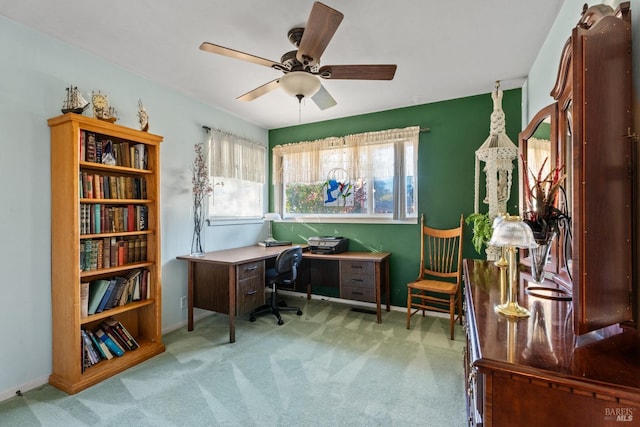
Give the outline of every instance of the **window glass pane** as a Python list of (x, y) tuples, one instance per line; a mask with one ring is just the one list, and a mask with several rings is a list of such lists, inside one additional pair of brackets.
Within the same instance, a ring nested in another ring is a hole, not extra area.
[(250, 219), (261, 218), (264, 211), (263, 201), (266, 163), (266, 147), (243, 137), (215, 129), (209, 129), (209, 139), (210, 149), (209, 153), (210, 171), (214, 185), (213, 193), (209, 199), (209, 217), (214, 220), (241, 219)]
[(214, 187), (213, 195), (209, 199), (210, 216), (216, 217), (217, 219), (228, 218), (253, 217), (261, 218), (263, 211), (263, 203), (262, 199), (263, 191), (263, 184), (249, 181), (231, 178), (213, 177)]
[(405, 187), (406, 191), (406, 210), (405, 212), (407, 217), (413, 216), (417, 216), (417, 209), (416, 205), (415, 188), (417, 187), (416, 178), (417, 180), (416, 170), (417, 160), (414, 155), (416, 146), (411, 143), (405, 144), (404, 160), (405, 168), (406, 168), (405, 175), (406, 183)]
[(395, 161), (394, 148), (393, 144), (371, 146), (368, 151), (373, 161), (373, 168), (372, 172), (374, 180), (374, 213), (379, 214), (393, 214), (394, 208), (394, 167)]
[(282, 207), (284, 217), (308, 217), (366, 218), (388, 220), (402, 220), (416, 216), (416, 202), (417, 183), (415, 175), (417, 156), (418, 128), (383, 131), (340, 138), (334, 137), (323, 140), (274, 147), (274, 182), (277, 188), (276, 205)]

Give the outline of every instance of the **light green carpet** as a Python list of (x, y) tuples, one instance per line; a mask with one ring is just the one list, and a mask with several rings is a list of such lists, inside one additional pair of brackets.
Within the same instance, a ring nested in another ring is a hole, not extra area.
[(228, 344), (228, 316), (215, 314), (196, 322), (194, 331), (178, 330), (165, 335), (166, 352), (125, 372), (75, 395), (69, 396), (48, 385), (0, 403), (0, 426), (11, 426), (311, 426), (464, 426), (466, 415), (464, 402), (462, 350), (464, 337), (461, 327), (457, 325), (455, 342), (448, 339), (448, 321), (440, 317), (413, 317), (411, 330), (405, 329), (405, 314), (401, 312), (383, 312), (383, 324), (375, 323), (375, 315), (350, 310), (350, 306), (334, 302), (288, 297), (290, 305), (300, 305), (305, 314), (299, 317), (292, 312), (283, 313), (285, 324), (279, 327), (271, 315), (261, 316), (252, 324), (244, 317), (239, 318), (236, 327), (237, 343)]

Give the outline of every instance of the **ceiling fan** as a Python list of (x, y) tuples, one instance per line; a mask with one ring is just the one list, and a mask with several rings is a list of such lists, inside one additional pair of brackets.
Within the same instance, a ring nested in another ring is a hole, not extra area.
[(200, 44), (200, 50), (258, 64), (281, 71), (285, 74), (238, 97), (237, 100), (250, 101), (281, 87), (289, 94), (298, 98), (300, 103), (303, 98), (310, 97), (321, 110), (334, 106), (336, 102), (322, 84), (320, 78), (327, 79), (393, 80), (397, 66), (393, 64), (337, 65), (328, 65), (320, 66), (320, 58), (336, 31), (344, 16), (342, 13), (319, 2), (314, 2), (310, 15), (304, 28), (292, 28), (288, 33), (288, 38), (298, 49), (283, 54), (281, 63), (207, 42)]

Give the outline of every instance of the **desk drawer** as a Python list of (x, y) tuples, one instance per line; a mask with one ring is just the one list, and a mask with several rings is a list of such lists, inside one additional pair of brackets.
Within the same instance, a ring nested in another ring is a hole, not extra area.
[(236, 307), (238, 317), (239, 316), (250, 312), (261, 305), (265, 304), (265, 286), (264, 279), (261, 275), (260, 277), (254, 277), (241, 280), (238, 281), (236, 300), (237, 304)]
[(254, 277), (264, 277), (264, 261), (255, 261), (237, 265), (236, 269), (237, 279), (238, 281)]
[(341, 285), (340, 296), (342, 299), (346, 299), (362, 301), (367, 302), (375, 302), (375, 290), (373, 286), (369, 288), (360, 286), (351, 286), (343, 284)]
[(373, 262), (361, 261), (354, 261), (344, 260), (340, 262), (340, 297), (344, 299), (349, 299), (370, 302), (375, 302), (375, 270)]
[(236, 268), (237, 279), (236, 302), (236, 315), (242, 315), (248, 313), (264, 303), (265, 299), (265, 279), (264, 275), (265, 267), (264, 261), (256, 261), (240, 264)]
[(340, 260), (340, 274), (343, 279), (348, 279), (353, 276), (364, 276), (373, 277), (375, 273), (375, 268), (373, 262), (365, 261), (354, 261)]

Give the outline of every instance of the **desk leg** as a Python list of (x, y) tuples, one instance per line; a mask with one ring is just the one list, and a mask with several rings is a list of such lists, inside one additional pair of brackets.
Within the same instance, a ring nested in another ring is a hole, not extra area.
[(228, 274), (229, 278), (229, 319), (229, 335), (230, 343), (235, 343), (235, 328), (236, 306), (236, 290), (237, 286), (236, 275), (236, 265), (229, 265), (229, 270)]
[(376, 303), (377, 323), (381, 324), (381, 276), (382, 278), (381, 271), (381, 263), (376, 261), (375, 266), (375, 285), (376, 299)]
[(187, 313), (188, 331), (193, 331), (194, 327), (193, 316), (194, 293), (194, 289), (195, 263), (191, 261), (188, 261), (188, 311)]
[(390, 277), (389, 260), (387, 257), (384, 261), (385, 288), (386, 310), (388, 312), (390, 312)]

